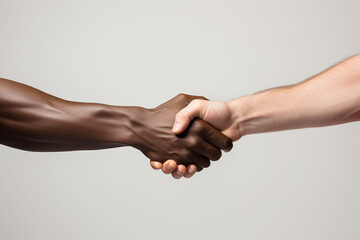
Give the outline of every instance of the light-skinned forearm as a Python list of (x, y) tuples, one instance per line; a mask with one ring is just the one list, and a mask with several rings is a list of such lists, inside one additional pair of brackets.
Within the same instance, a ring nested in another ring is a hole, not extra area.
[(301, 128), (326, 126), (360, 120), (360, 54), (349, 59), (300, 84), (272, 89), (230, 101), (227, 104), (230, 110), (235, 125), (237, 126), (240, 136), (258, 133)]

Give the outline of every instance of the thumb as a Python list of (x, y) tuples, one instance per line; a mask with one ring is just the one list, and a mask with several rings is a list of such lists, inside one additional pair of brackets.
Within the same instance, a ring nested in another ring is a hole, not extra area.
[(241, 134), (240, 135), (238, 131), (234, 131), (234, 129), (230, 128), (228, 128), (226, 129), (223, 131), (222, 130), (222, 134), (223, 134), (229, 138), (233, 140), (231, 141), (236, 141), (240, 139), (242, 137)]
[(188, 105), (176, 114), (174, 125), (172, 131), (174, 134), (178, 134), (182, 132), (187, 128), (193, 118), (197, 117), (202, 118), (205, 111), (208, 101), (196, 99), (197, 100), (194, 100)]

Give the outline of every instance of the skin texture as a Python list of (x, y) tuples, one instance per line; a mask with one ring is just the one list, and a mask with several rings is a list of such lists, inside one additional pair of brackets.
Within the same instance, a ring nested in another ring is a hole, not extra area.
[[(194, 118), (200, 118), (208, 122), (235, 141), (246, 135), (258, 133), (270, 132), (283, 130), (313, 127), (320, 127), (341, 124), (360, 120), (360, 55), (356, 55), (303, 82), (294, 85), (275, 88), (229, 101), (230, 102), (220, 102), (197, 99), (193, 101), (176, 115), (173, 132), (177, 134), (182, 132)], [(171, 164), (175, 170), (177, 168), (176, 163), (169, 160), (166, 164)]]
[(145, 156), (161, 164), (170, 159), (174, 160), (175, 164), (180, 164), (181, 175), (192, 176), (196, 170), (200, 171), (210, 165), (210, 160), (218, 160), (221, 156), (221, 149), (230, 150), (233, 142), (209, 124), (200, 119), (196, 119), (190, 123), (188, 129), (178, 136), (174, 135), (171, 131), (176, 113), (189, 104), (193, 100), (206, 98), (181, 94), (153, 109), (147, 109), (139, 107), (125, 107), (113, 106), (95, 103), (83, 103), (67, 101), (53, 96), (26, 85), (5, 79), (0, 79), (0, 143), (7, 146), (28, 151), (39, 151), (43, 152), (56, 151), (92, 150), (127, 146), (131, 146), (141, 151)]
[(145, 154), (150, 159), (162, 163), (169, 159), (173, 159), (177, 162), (186, 166), (194, 163), (198, 167), (198, 171), (210, 166), (210, 160), (217, 160), (221, 157), (221, 153), (220, 149), (229, 150), (232, 148), (232, 141), (206, 122), (200, 119), (196, 119), (190, 123), (189, 128), (180, 135), (176, 136), (171, 131), (176, 113), (193, 100), (199, 97), (184, 95), (178, 95), (178, 96), (159, 106), (146, 112), (138, 123), (141, 127), (136, 132), (135, 138), (139, 144), (133, 145)]

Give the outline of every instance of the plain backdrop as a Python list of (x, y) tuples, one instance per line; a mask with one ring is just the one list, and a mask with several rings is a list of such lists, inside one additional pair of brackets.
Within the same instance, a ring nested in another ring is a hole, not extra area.
[[(233, 151), (225, 154), (222, 159), (191, 179), (176, 180), (150, 168), (148, 159), (135, 149), (123, 148), (109, 150), (55, 153), (32, 153), (0, 146), (0, 240), (115, 239), (277, 239), (327, 239), (360, 240), (360, 201), (359, 122), (345, 125), (315, 129), (307, 129), (247, 136), (235, 143)], [(70, 0), (53, 1), (47, 0), (0, 0), (0, 76), (27, 84), (68, 100), (149, 107), (154, 107), (181, 92), (205, 96), (210, 99), (225, 101), (271, 87), (297, 83), (360, 51), (360, 0), (243, 1), (145, 0), (118, 1)]]

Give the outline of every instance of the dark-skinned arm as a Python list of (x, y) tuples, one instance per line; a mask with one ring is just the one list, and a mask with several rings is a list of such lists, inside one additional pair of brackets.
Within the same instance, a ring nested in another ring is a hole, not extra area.
[(187, 165), (194, 163), (200, 170), (210, 165), (210, 160), (218, 160), (221, 155), (220, 149), (229, 149), (232, 145), (230, 140), (210, 125), (199, 119), (195, 120), (184, 134), (180, 137), (172, 134), (171, 129), (176, 113), (197, 97), (181, 94), (154, 109), (147, 109), (139, 107), (125, 107), (113, 106), (95, 103), (84, 103), (68, 101), (58, 98), (26, 85), (5, 79), (0, 79), (0, 143), (14, 148), (31, 151), (59, 151), (90, 150), (129, 146), (135, 147), (144, 153), (149, 159), (164, 162), (168, 159), (174, 159), (177, 163)]

